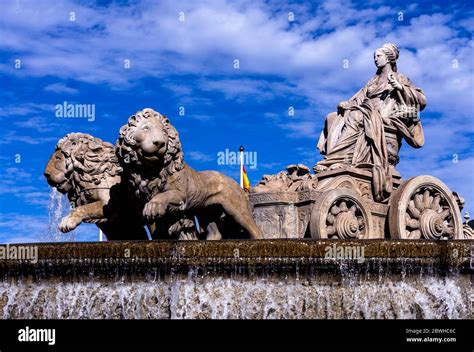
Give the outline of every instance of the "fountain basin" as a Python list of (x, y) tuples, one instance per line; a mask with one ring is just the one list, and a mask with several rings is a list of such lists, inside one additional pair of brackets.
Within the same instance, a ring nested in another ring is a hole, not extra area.
[(0, 260), (1, 283), (0, 288), (0, 315), (4, 318), (108, 318), (112, 319), (155, 318), (225, 318), (264, 319), (268, 318), (367, 319), (377, 318), (394, 319), (416, 318), (451, 319), (472, 318), (474, 297), (471, 293), (472, 255), (473, 240), (440, 241), (410, 240), (280, 240), (172, 241), (148, 241), (85, 243), (53, 243), (31, 244), (38, 246), (38, 261)]

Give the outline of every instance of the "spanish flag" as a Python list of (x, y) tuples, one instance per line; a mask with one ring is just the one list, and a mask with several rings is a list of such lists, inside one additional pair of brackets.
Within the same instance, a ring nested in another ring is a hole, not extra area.
[(250, 191), (250, 184), (245, 168), (245, 167), (242, 163), (242, 172), (243, 186), (242, 186), (245, 191)]

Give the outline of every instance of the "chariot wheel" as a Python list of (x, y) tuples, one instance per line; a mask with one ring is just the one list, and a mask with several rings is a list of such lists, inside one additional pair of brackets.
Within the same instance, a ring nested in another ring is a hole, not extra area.
[(431, 176), (416, 176), (403, 183), (394, 193), (391, 198), (388, 219), (390, 234), (390, 238), (401, 239), (429, 239), (433, 240), (446, 239), (458, 239), (462, 237), (462, 226), (461, 213), (457, 203), (452, 193), (446, 185), (436, 178)]
[(346, 188), (340, 188), (327, 191), (320, 196), (313, 205), (310, 222), (310, 233), (312, 238), (321, 239), (345, 239), (368, 238), (372, 227), (371, 215), (366, 205), (357, 192), (352, 189)]

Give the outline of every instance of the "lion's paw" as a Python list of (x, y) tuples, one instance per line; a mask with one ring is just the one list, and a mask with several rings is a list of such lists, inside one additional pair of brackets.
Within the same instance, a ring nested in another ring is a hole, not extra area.
[(153, 219), (157, 217), (161, 217), (165, 215), (166, 211), (166, 207), (160, 202), (154, 201), (152, 200), (145, 205), (143, 212), (143, 216), (147, 219)]
[(62, 219), (59, 225), (59, 230), (64, 233), (69, 232), (73, 230), (81, 223), (81, 219), (72, 215), (68, 215)]
[(194, 232), (189, 233), (187, 232), (181, 232), (178, 239), (181, 240), (198, 240), (198, 238)]

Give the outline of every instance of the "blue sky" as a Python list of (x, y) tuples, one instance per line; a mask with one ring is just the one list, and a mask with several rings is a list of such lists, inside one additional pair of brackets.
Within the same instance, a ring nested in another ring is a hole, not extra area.
[[(114, 143), (119, 129), (133, 112), (149, 106), (170, 117), (180, 133), (187, 163), (198, 170), (215, 169), (238, 179), (238, 166), (217, 164), (217, 154), (227, 149), (236, 150), (242, 143), (248, 151), (257, 152), (257, 168), (248, 170), (251, 183), (256, 184), (263, 174), (277, 173), (290, 163), (304, 163), (311, 167), (320, 157), (315, 147), (326, 114), (334, 110), (339, 101), (348, 99), (374, 75), (373, 51), (387, 41), (400, 46), (399, 70), (425, 91), (429, 105), (422, 114), (426, 140), (425, 147), (415, 150), (404, 144), (398, 169), (404, 178), (416, 175), (430, 174), (439, 178), (466, 199), (467, 209), (474, 215), (474, 184), (473, 44), (473, 7), (466, 2), (434, 2), (352, 1), (334, 0), (307, 3), (288, 1), (75, 1), (1, 1), (0, 36), (0, 124), (3, 136), (0, 140), (0, 243), (37, 241), (48, 226), (48, 206), (50, 202), (50, 189), (42, 175), (46, 163), (58, 139), (70, 132), (84, 132)], [(64, 102), (96, 105), (96, 120), (56, 118), (53, 107)], [(76, 232), (76, 240), (97, 240), (96, 226), (83, 224)], [(289, 107), (294, 107), (295, 116), (288, 115)], [(178, 114), (180, 106), (185, 108), (184, 117)], [(124, 60), (130, 60), (130, 68), (125, 68)], [(289, 21), (289, 12), (294, 13), (294, 21)], [(235, 59), (239, 60), (239, 68), (234, 67)]]

